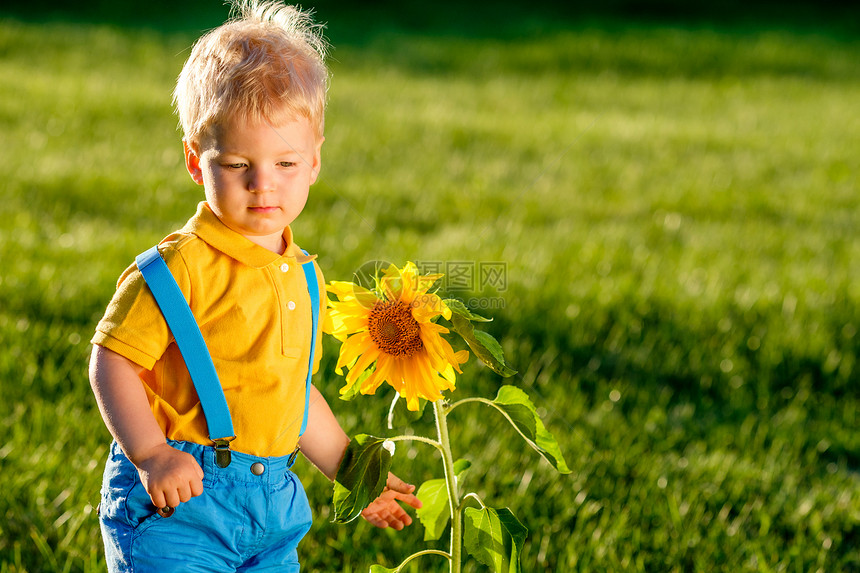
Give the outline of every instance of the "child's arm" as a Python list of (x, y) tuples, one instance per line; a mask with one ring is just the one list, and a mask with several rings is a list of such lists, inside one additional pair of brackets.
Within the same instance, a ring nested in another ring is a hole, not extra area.
[(95, 344), (90, 363), (90, 382), (106, 426), (129, 459), (137, 468), (143, 484), (156, 507), (174, 507), (202, 493), (203, 470), (192, 456), (169, 446), (151, 411), (145, 391), (138, 375), (143, 369), (138, 365), (108, 349)]
[(300, 439), (300, 445), (303, 455), (312, 463), (331, 481), (335, 480), (340, 463), (350, 440), (337, 421), (327, 402), (315, 386), (311, 384), (309, 401), (308, 422), (306, 430)]
[[(306, 431), (300, 440), (301, 449), (306, 458), (333, 482), (336, 477), (338, 468), (349, 443), (349, 439), (338, 423), (328, 404), (316, 387), (312, 385), (311, 389), (308, 425)], [(362, 512), (362, 516), (370, 523), (380, 528), (391, 527), (398, 530), (412, 523), (412, 519), (398, 502), (402, 501), (415, 508), (420, 508), (422, 504), (412, 493), (415, 487), (402, 481), (393, 474), (389, 473), (386, 486), (381, 495)]]

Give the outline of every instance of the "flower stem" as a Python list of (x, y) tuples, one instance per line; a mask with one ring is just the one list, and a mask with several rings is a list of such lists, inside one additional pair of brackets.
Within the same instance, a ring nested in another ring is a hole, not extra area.
[(434, 440), (418, 435), (402, 435), (386, 438), (387, 439), (395, 442), (400, 441), (416, 441), (425, 443), (432, 446), (437, 449), (441, 452), (443, 449), (440, 443)]
[(461, 573), (462, 531), (461, 507), (451, 451), (445, 408), (441, 400), (433, 403), (438, 436), (442, 454), (451, 516), (450, 573)]
[(411, 555), (404, 560), (395, 570), (399, 572), (411, 561), (425, 555), (438, 555), (450, 559), (450, 555), (442, 551), (434, 550), (424, 550)]
[(483, 509), (487, 508), (486, 507), (485, 505), (478, 495), (474, 493), (469, 493), (464, 496), (463, 500), (465, 501), (466, 499), (471, 498), (475, 500), (481, 507)]
[(472, 397), (470, 398), (466, 398), (459, 400), (448, 406), (447, 412), (449, 413), (455, 408), (463, 404), (470, 403), (481, 403), (492, 406), (496, 406), (492, 401), (484, 398), (476, 397)]

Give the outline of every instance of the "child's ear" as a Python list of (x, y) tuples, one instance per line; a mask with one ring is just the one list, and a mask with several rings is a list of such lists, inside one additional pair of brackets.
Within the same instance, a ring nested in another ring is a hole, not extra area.
[(318, 178), (321, 167), (321, 148), (326, 138), (321, 137), (315, 148), (311, 167), (312, 171), (310, 185), (314, 184)]
[(197, 146), (189, 143), (187, 140), (183, 139), (183, 144), (186, 168), (193, 181), (199, 185), (204, 183), (202, 174), (202, 170), (200, 166), (200, 159), (197, 149), (196, 151)]

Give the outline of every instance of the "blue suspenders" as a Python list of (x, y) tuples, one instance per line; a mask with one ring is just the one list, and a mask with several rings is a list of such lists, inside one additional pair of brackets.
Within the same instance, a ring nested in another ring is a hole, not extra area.
[[(159, 306), (179, 348), (201, 402), (210, 438), (215, 443), (216, 463), (221, 467), (228, 467), (231, 459), (229, 443), (236, 438), (228, 406), (210, 355), (194, 317), (179, 287), (155, 245), (136, 258), (136, 263)], [(299, 438), (303, 435), (307, 427), (311, 379), (319, 320), (320, 298), (316, 272), (312, 260), (302, 265), (310, 297), (312, 313), (312, 331), (306, 387), (304, 413)], [(298, 446), (292, 455), (293, 459), (298, 451)]]

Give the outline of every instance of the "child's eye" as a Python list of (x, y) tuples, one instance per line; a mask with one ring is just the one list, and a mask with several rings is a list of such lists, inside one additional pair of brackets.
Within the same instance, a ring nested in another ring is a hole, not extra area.
[(244, 163), (231, 163), (233, 164), (228, 164), (225, 166), (231, 169), (240, 169), (246, 166), (245, 165)]
[(278, 162), (281, 167), (292, 167), (296, 165), (296, 163), (294, 162), (287, 161)]

